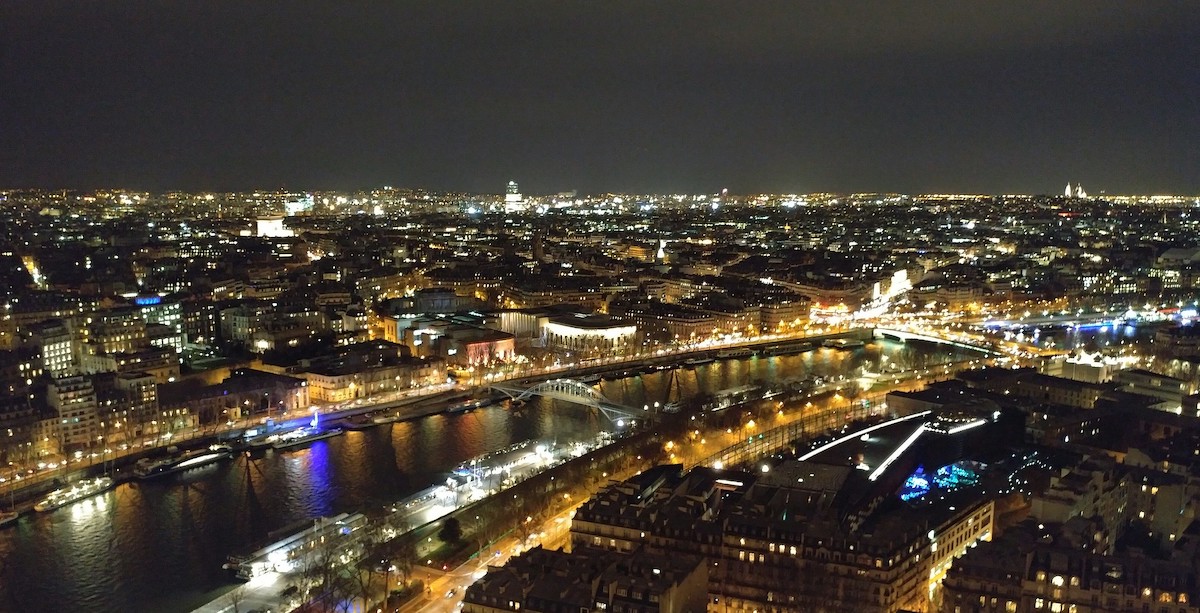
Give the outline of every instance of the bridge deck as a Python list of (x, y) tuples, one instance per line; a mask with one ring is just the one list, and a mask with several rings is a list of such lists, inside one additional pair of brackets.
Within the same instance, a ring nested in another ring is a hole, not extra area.
[(878, 337), (890, 337), (902, 340), (917, 340), (941, 344), (946, 344), (957, 347), (971, 350), (993, 355), (1003, 355), (1003, 353), (991, 347), (986, 345), (964, 342), (931, 335), (924, 334), (886, 328), (876, 328), (874, 331), (874, 336)]
[(607, 398), (591, 385), (572, 379), (552, 379), (527, 388), (501, 385), (493, 385), (489, 388), (504, 394), (515, 400), (526, 400), (534, 396), (538, 396), (583, 405), (599, 410), (612, 421), (616, 422), (622, 419), (634, 419), (646, 416), (634, 408), (615, 403)]

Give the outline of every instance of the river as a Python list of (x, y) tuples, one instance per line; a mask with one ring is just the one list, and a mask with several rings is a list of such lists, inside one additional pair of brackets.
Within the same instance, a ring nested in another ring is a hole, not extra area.
[[(517, 414), (496, 406), (451, 416), (437, 415), (410, 422), (386, 425), (316, 442), (304, 449), (285, 452), (270, 451), (255, 460), (242, 457), (164, 481), (126, 483), (107, 493), (51, 512), (22, 518), (17, 525), (0, 531), (0, 612), (188, 612), (231, 588), (235, 581), (221, 567), (227, 556), (298, 520), (363, 509), (401, 498), (445, 479), (448, 472), (463, 461), (509, 444), (532, 438), (565, 440), (588, 437), (609, 425), (603, 416), (578, 406), (538, 398)], [(830, 378), (889, 368), (923, 367), (977, 356), (967, 351), (916, 342), (906, 344), (881, 341), (853, 351), (818, 349), (800, 355), (720, 361), (675, 371), (679, 388), (685, 396), (753, 383), (814, 376)], [(667, 399), (671, 370), (599, 383), (602, 393), (615, 403), (636, 407)]]

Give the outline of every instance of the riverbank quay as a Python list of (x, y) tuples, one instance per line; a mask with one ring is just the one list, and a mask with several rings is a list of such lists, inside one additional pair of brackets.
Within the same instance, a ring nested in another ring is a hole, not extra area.
[[(5, 497), (12, 501), (15, 511), (22, 514), (31, 512), (33, 505), (47, 493), (65, 484), (103, 475), (111, 477), (119, 484), (136, 478), (132, 469), (140, 459), (160, 456), (171, 447), (180, 452), (202, 449), (214, 444), (236, 444), (248, 430), (263, 427), (258, 424), (246, 424), (232, 429), (217, 431), (187, 431), (173, 437), (164, 445), (107, 454), (88, 462), (82, 462), (9, 483), (11, 490), (4, 488)], [(400, 422), (418, 419), (444, 411), (449, 398), (465, 392), (454, 387), (423, 395), (417, 395), (373, 404), (334, 410), (320, 414), (322, 420), (330, 422), (360, 415), (392, 411)], [(311, 418), (311, 413), (291, 417), (273, 425), (273, 430), (281, 431), (305, 426)]]
[[(408, 407), (396, 421), (415, 419), (442, 412), (448, 407), (436, 405), (439, 399), (458, 393), (471, 393), (492, 383), (507, 382), (526, 385), (557, 378), (617, 374), (630, 369), (650, 369), (679, 364), (688, 359), (715, 359), (720, 351), (735, 348), (754, 350), (777, 346), (784, 348), (842, 338), (869, 341), (873, 330), (868, 327), (836, 329), (813, 335), (774, 335), (749, 339), (735, 339), (731, 342), (670, 347), (650, 352), (569, 363), (554, 367), (515, 369), (500, 373), (488, 381), (443, 384), (399, 392), (399, 398), (361, 398), (350, 406), (340, 403), (316, 407), (322, 420), (328, 422), (399, 408)], [(271, 419), (260, 417), (219, 427), (213, 426), (177, 431), (161, 438), (158, 444), (91, 452), (83, 456), (52, 459), (27, 466), (11, 465), (8, 474), (0, 473), (0, 489), (21, 509), (31, 501), (64, 484), (102, 474), (109, 474), (119, 481), (123, 479), (122, 470), (140, 459), (160, 454), (171, 446), (184, 451), (237, 440), (248, 430), (261, 428), (269, 421), (275, 422), (275, 428), (301, 427), (311, 418), (311, 409)]]
[[(765, 398), (746, 408), (743, 418), (754, 417), (734, 429), (726, 426), (723, 419), (736, 415), (728, 411), (706, 413), (698, 403), (687, 403), (679, 413), (668, 414), (628, 436), (535, 475), (511, 487), (473, 503), (466, 501), (423, 524), (397, 524), (374, 512), (376, 530), (360, 539), (363, 547), (358, 561), (347, 561), (338, 575), (352, 584), (362, 575), (375, 582), (380, 597), (388, 580), (370, 576), (382, 573), (367, 567), (375, 563), (420, 569), (420, 576), (436, 586), (450, 581), (464, 564), (518, 551), (552, 533), (557, 525), (546, 526), (546, 516), (579, 503), (610, 480), (662, 462), (693, 464), (717, 450), (754, 438), (776, 425), (799, 420), (805, 422), (798, 433), (803, 439), (886, 410), (878, 393), (851, 399), (831, 392), (797, 399)], [(307, 590), (312, 599), (336, 609), (337, 588), (323, 589), (300, 574), (284, 586)], [(457, 524), (452, 540), (444, 539), (443, 531), (450, 520)], [(939, 376), (949, 376), (957, 365), (939, 365)], [(502, 538), (513, 539), (514, 547), (506, 550), (497, 545)], [(895, 387), (917, 385), (921, 382), (894, 382)], [(765, 440), (777, 446), (774, 435)], [(927, 382), (934, 372), (923, 372)], [(274, 603), (275, 610), (289, 610)], [(344, 603), (351, 595), (341, 594)]]
[[(320, 546), (307, 547), (302, 557), (296, 557), (288, 572), (263, 571), (197, 609), (195, 613), (227, 613), (236, 599), (240, 610), (260, 608), (286, 612), (307, 605), (306, 610), (336, 610), (342, 600), (354, 598), (347, 590), (357, 574), (382, 575), (374, 559), (385, 558), (397, 565), (424, 572), (442, 572), (486, 551), (486, 546), (507, 533), (518, 534), (525, 538), (537, 531), (547, 499), (566, 501), (584, 494), (578, 484), (590, 487), (607, 481), (609, 475), (627, 472), (628, 465), (658, 446), (653, 431), (646, 430), (632, 433), (576, 458), (566, 453), (562, 462), (529, 475), (512, 486), (478, 500), (462, 500), (438, 485), (426, 491), (419, 501), (402, 501), (384, 508), (366, 511), (362, 527), (349, 527), (345, 533), (332, 536)], [(460, 523), (461, 540), (448, 548), (439, 534), (448, 520)], [(379, 576), (369, 580), (384, 583)]]

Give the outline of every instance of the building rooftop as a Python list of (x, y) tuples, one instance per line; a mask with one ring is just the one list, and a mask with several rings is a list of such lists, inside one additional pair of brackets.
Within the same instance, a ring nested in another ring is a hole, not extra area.
[(654, 605), (647, 610), (659, 610), (657, 603), (662, 595), (678, 587), (694, 575), (707, 570), (701, 557), (674, 553), (669, 555), (644, 548), (632, 555), (582, 546), (570, 552), (548, 550), (539, 546), (509, 560), (505, 566), (490, 568), (487, 574), (468, 588), (464, 598), (464, 604), (512, 610), (555, 611), (593, 611), (600, 602), (606, 607), (622, 600), (626, 605), (612, 607), (616, 610), (643, 610), (629, 605)]
[(634, 325), (629, 321), (603, 314), (582, 314), (576, 313), (569, 315), (559, 315), (551, 317), (548, 321), (561, 325), (581, 329), (604, 330), (616, 327), (629, 327)]

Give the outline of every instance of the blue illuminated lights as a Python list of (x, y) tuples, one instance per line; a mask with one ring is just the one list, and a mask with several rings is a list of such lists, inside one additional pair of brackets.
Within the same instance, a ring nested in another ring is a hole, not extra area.
[(927, 475), (925, 474), (923, 466), (918, 466), (914, 472), (906, 480), (899, 493), (901, 500), (908, 501), (922, 497), (930, 491), (930, 483)]
[(979, 474), (986, 466), (981, 463), (969, 460), (965, 460), (944, 466), (936, 470), (933, 475), (927, 474), (923, 466), (918, 466), (914, 472), (908, 477), (898, 493), (899, 497), (905, 502), (919, 499), (934, 490), (953, 491), (958, 489), (977, 485), (979, 480)]
[(150, 295), (146, 296), (138, 296), (134, 298), (134, 303), (140, 306), (144, 306), (160, 304), (162, 301), (162, 297), (155, 295)]
[(978, 472), (985, 468), (981, 463), (968, 460), (958, 462), (939, 468), (934, 478), (935, 485), (941, 489), (953, 490), (962, 487), (968, 487), (976, 485), (979, 480)]

